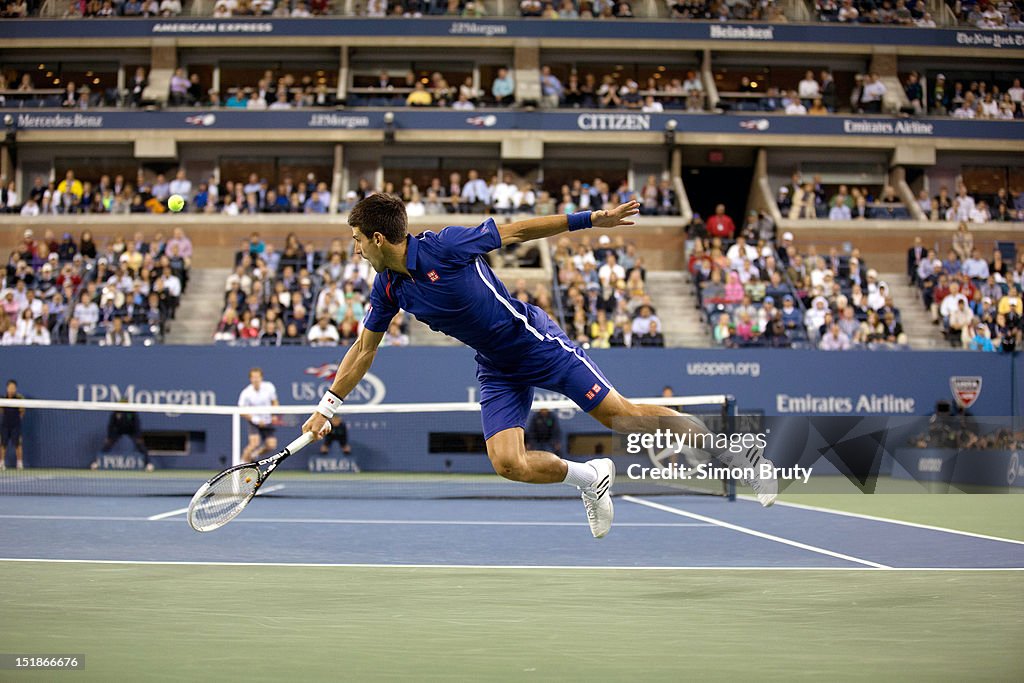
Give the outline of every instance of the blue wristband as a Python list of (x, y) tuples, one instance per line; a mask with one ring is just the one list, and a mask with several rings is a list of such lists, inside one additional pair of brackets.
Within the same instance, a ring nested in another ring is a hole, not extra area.
[(582, 211), (569, 214), (567, 215), (568, 223), (568, 230), (573, 231), (592, 228), (591, 211)]

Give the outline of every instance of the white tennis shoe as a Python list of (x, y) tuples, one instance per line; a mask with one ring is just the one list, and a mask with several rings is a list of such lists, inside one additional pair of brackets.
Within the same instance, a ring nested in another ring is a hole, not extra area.
[[(778, 492), (778, 484), (773, 463), (763, 456), (763, 448), (754, 446), (738, 454), (727, 450), (718, 456), (728, 467), (738, 467), (752, 470), (757, 476), (750, 478), (746, 478), (742, 481), (752, 488), (758, 500), (763, 507), (769, 507), (775, 502)], [(765, 474), (766, 469), (771, 474)], [(762, 466), (769, 465), (768, 469)]]
[(602, 538), (609, 532), (612, 525), (614, 514), (611, 490), (615, 477), (615, 467), (613, 461), (607, 458), (587, 461), (597, 471), (598, 476), (594, 485), (581, 489), (581, 497), (583, 501), (589, 525), (595, 538)]

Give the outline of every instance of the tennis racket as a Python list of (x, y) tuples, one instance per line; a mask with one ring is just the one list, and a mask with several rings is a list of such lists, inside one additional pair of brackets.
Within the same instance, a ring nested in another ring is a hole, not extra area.
[(190, 526), (196, 531), (205, 532), (220, 528), (240, 514), (256, 494), (261, 486), (280, 463), (312, 442), (315, 436), (310, 432), (305, 432), (289, 444), (279, 453), (256, 462), (233, 466), (216, 475), (202, 485), (193, 497), (188, 507), (187, 520)]

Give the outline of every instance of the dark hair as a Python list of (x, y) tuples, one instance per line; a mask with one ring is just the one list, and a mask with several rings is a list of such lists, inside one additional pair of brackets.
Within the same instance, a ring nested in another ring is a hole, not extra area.
[(406, 239), (407, 231), (407, 217), (404, 203), (400, 198), (382, 193), (376, 193), (365, 198), (357, 203), (350, 212), (348, 220), (349, 225), (359, 229), (366, 237), (371, 237), (375, 233), (381, 233), (390, 244), (399, 244)]

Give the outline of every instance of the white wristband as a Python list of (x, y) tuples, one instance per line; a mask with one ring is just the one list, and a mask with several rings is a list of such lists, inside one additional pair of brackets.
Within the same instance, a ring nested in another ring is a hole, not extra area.
[(320, 414), (330, 419), (334, 417), (336, 413), (340, 410), (343, 400), (328, 390), (321, 399), (316, 409)]

